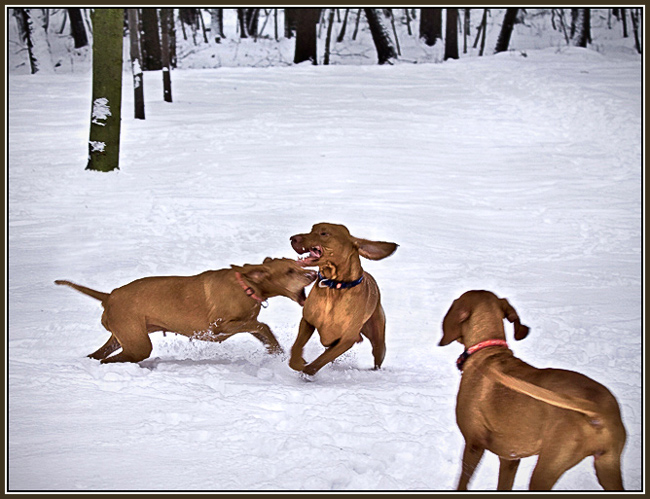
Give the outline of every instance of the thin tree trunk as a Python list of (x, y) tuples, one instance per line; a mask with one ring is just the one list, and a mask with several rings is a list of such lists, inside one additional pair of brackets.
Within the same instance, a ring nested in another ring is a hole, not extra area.
[(317, 63), (317, 41), (316, 24), (320, 16), (320, 9), (306, 8), (291, 8), (292, 15), (296, 25), (296, 34), (294, 63), (297, 64), (310, 60), (315, 66)]
[(101, 8), (93, 11), (92, 20), (94, 31), (93, 52), (92, 101), (88, 163), (85, 169), (100, 171), (111, 171), (119, 168), (119, 162), (122, 74), (122, 56), (124, 13), (122, 8)]
[(444, 60), (453, 59), (459, 59), (458, 42), (458, 9), (454, 8), (451, 9), (447, 8), (445, 39), (445, 51)]
[(337, 43), (341, 43), (344, 39), (345, 34), (346, 30), (348, 17), (350, 9), (349, 8), (345, 10), (345, 12), (341, 29), (337, 38)]
[(142, 68), (141, 61), (142, 59), (140, 45), (139, 29), (138, 28), (139, 22), (137, 9), (127, 8), (130, 45), (130, 53), (133, 78), (134, 98), (134, 115), (135, 119), (145, 119), (145, 112)]
[(358, 33), (360, 18), (361, 13), (362, 9), (358, 9), (357, 16), (355, 24), (355, 28), (353, 33), (352, 40), (355, 41)]
[(386, 27), (383, 22), (382, 15), (380, 9), (368, 8), (364, 8), (364, 10), (378, 55), (378, 63), (381, 64), (391, 63), (391, 60), (397, 57), (396, 49), (391, 40)]
[(161, 8), (160, 16), (161, 18), (161, 41), (162, 45), (161, 49), (163, 82), (163, 96), (165, 102), (172, 102), (171, 75), (171, 61), (170, 50), (171, 46), (170, 27), (173, 27), (173, 9), (169, 8)]
[(201, 9), (197, 9), (199, 22), (200, 22), (200, 26), (202, 30), (203, 37), (206, 44), (208, 43), (207, 32), (204, 21), (203, 16), (201, 12)]
[(409, 36), (412, 36), (411, 21), (411, 19), (408, 8), (406, 9), (404, 9), (406, 18), (407, 27), (407, 31)]
[(30, 60), (31, 73), (43, 72), (50, 73), (54, 72), (54, 66), (52, 61), (50, 47), (47, 35), (46, 26), (47, 22), (45, 9), (39, 9), (30, 8), (24, 9), (26, 22), (28, 29), (28, 52)]
[(70, 20), (71, 33), (73, 37), (75, 44), (75, 48), (81, 48), (88, 45), (88, 40), (80, 8), (69, 8), (67, 9)]
[(390, 9), (390, 16), (393, 33), (394, 36), (397, 53), (398, 56), (401, 56), (401, 51), (398, 37), (395, 22), (393, 10), (394, 9)]
[(495, 49), (495, 53), (498, 53), (507, 51), (510, 40), (516, 19), (519, 8), (507, 8), (505, 14), (504, 19)]
[(642, 55), (642, 50), (640, 42), (639, 31), (639, 22), (640, 14), (639, 9), (630, 9), (630, 15), (632, 22), (633, 26), (633, 30), (635, 41), (635, 47), (638, 53)]
[(464, 11), (464, 15), (463, 38), (463, 53), (466, 54), (467, 52), (467, 43), (468, 37), (470, 33), (470, 9), (465, 7)]
[(325, 65), (329, 65), (330, 59), (330, 49), (332, 34), (333, 25), (334, 23), (335, 9), (328, 9), (330, 10), (329, 14), (328, 25), (325, 44), (324, 60), (323, 63)]

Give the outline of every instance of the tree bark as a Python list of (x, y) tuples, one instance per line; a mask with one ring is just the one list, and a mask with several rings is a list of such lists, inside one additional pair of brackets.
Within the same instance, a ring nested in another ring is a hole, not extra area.
[(315, 66), (317, 63), (317, 38), (316, 25), (320, 16), (320, 9), (308, 8), (293, 8), (285, 10), (290, 10), (292, 18), (295, 23), (296, 29), (295, 54), (294, 59), (295, 64), (311, 60)]
[(157, 11), (155, 8), (142, 8), (140, 17), (142, 30), (141, 45), (143, 64), (142, 70), (158, 70), (162, 69), (161, 56), (161, 48), (159, 32), (159, 25)]
[(111, 171), (119, 168), (122, 74), (122, 53), (124, 14), (122, 8), (101, 8), (94, 10), (92, 16), (93, 32), (94, 36), (93, 45), (93, 61), (91, 118), (88, 163), (85, 169), (100, 171)]
[(454, 8), (451, 9), (447, 8), (445, 39), (445, 51), (444, 60), (453, 59), (459, 59), (458, 40), (458, 9)]
[(51, 56), (50, 46), (48, 41), (46, 28), (47, 20), (46, 9), (40, 9), (29, 8), (23, 9), (28, 30), (27, 31), (28, 37), (27, 41), (31, 72), (34, 74), (40, 71), (48, 73), (54, 72), (54, 67)]
[(75, 44), (75, 48), (81, 48), (88, 45), (88, 40), (84, 23), (80, 8), (69, 8), (67, 9), (70, 20), (71, 33), (73, 37)]
[(172, 102), (171, 77), (171, 46), (170, 27), (173, 27), (173, 9), (169, 8), (161, 8), (161, 39), (162, 43), (161, 52), (162, 57), (163, 89), (164, 102)]
[(420, 16), (420, 36), (428, 46), (432, 46), (436, 44), (438, 40), (442, 40), (442, 8), (422, 8)]
[(144, 93), (143, 86), (142, 62), (139, 31), (138, 27), (139, 23), (139, 18), (137, 9), (127, 8), (130, 45), (130, 53), (133, 78), (134, 98), (134, 119), (145, 119)]
[(330, 9), (327, 32), (326, 37), (324, 57), (323, 65), (329, 65), (330, 59), (330, 49), (334, 19), (335, 11), (334, 9)]
[(220, 43), (222, 38), (226, 38), (223, 31), (223, 8), (215, 8), (210, 10), (211, 16), (211, 36), (215, 43)]
[(381, 9), (372, 8), (364, 8), (364, 10), (378, 55), (378, 62), (380, 65), (388, 63), (391, 63), (391, 60), (397, 57), (396, 49), (390, 37), (388, 30), (383, 21)]
[(586, 48), (588, 42), (590, 38), (590, 9), (584, 9), (580, 8), (582, 9), (578, 9), (576, 24), (575, 36), (573, 41), (573, 45), (579, 47)]
[(495, 49), (495, 53), (503, 52), (508, 50), (508, 47), (516, 19), (519, 8), (507, 8), (505, 14), (504, 19)]

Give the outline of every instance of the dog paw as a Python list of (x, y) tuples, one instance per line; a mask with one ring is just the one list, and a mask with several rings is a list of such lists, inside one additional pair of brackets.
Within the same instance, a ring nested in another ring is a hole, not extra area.
[(296, 371), (302, 372), (306, 364), (303, 358), (294, 358), (292, 357), (289, 361), (289, 367)]

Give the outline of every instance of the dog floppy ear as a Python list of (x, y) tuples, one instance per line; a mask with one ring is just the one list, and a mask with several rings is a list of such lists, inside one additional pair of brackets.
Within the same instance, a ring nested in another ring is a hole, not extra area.
[(442, 328), (443, 330), (443, 336), (438, 346), (444, 346), (449, 344), (452, 342), (461, 338), (461, 324), (469, 318), (470, 314), (470, 310), (459, 300), (455, 300), (443, 320)]
[(529, 332), (529, 328), (526, 326), (521, 324), (520, 319), (516, 311), (510, 304), (506, 298), (500, 299), (501, 306), (503, 310), (504, 316), (508, 321), (514, 324), (514, 335), (516, 340), (522, 340), (527, 336)]
[(353, 237), (353, 241), (359, 251), (359, 254), (365, 258), (372, 260), (378, 260), (383, 259), (393, 254), (396, 250), (398, 246), (397, 244), (390, 242), (371, 241), (369, 240)]
[(248, 266), (248, 265), (243, 268), (241, 272), (242, 276), (251, 282), (259, 284), (270, 277), (270, 273), (260, 265)]

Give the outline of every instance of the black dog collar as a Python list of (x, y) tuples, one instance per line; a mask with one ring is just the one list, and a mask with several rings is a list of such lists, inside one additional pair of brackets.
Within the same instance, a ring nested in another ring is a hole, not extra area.
[(331, 279), (327, 279), (318, 271), (319, 287), (328, 287), (332, 289), (345, 289), (354, 287), (360, 284), (363, 280), (363, 275), (358, 279), (354, 281), (339, 281)]

